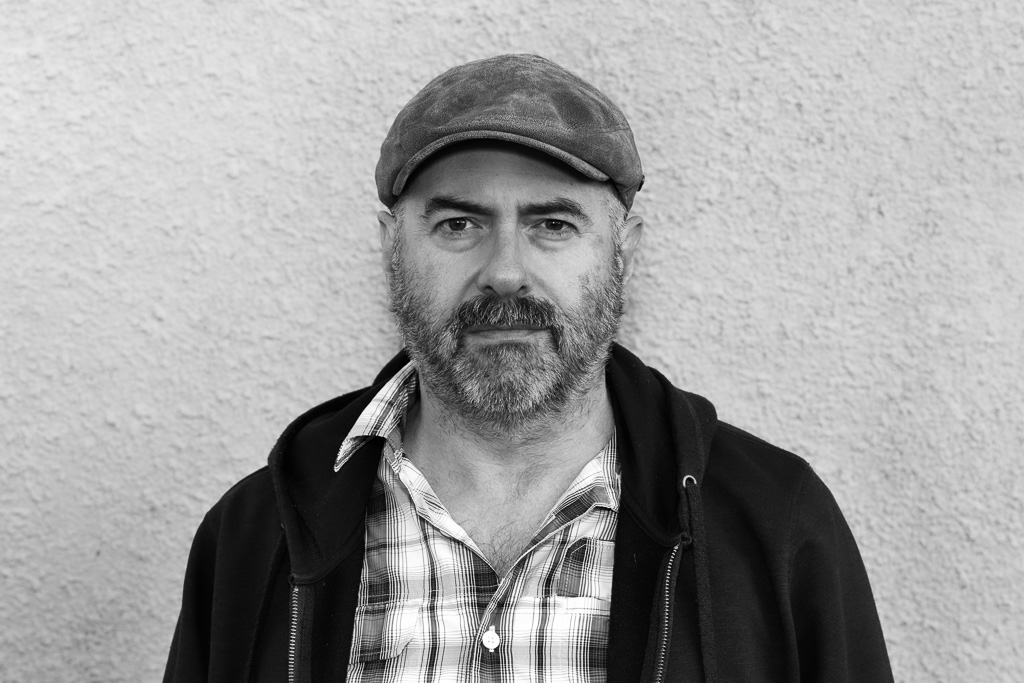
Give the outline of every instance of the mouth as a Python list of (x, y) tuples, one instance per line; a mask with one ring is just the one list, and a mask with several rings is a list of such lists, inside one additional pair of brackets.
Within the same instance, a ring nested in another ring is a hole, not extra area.
[(470, 338), (485, 342), (505, 342), (526, 341), (539, 334), (547, 332), (547, 328), (539, 326), (523, 325), (500, 326), (482, 325), (475, 325), (465, 329), (465, 335)]
[(513, 332), (520, 331), (529, 332), (546, 330), (546, 328), (541, 326), (517, 324), (515, 325), (475, 325), (468, 327), (465, 331), (469, 333), (504, 332)]

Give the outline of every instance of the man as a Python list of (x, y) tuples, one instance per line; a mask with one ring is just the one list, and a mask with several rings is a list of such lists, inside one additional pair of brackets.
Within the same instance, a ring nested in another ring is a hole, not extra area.
[(804, 461), (717, 420), (709, 402), (679, 389), (613, 342), (644, 223), (627, 212), (644, 179), (632, 134), (619, 108), (592, 86), (539, 56), (507, 55), (459, 66), (434, 79), (401, 111), (382, 146), (375, 180), (386, 210), (378, 215), (391, 303), (406, 347), (370, 386), (314, 408), (288, 427), (271, 453), (268, 466), (234, 486), (208, 514), (195, 538), (165, 680), (432, 681), (888, 681), (891, 673), (869, 585), (855, 543), (831, 495)]

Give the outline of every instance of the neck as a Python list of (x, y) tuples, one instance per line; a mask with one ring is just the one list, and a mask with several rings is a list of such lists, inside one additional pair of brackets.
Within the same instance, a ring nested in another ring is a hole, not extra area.
[(468, 419), (447, 406), (421, 380), (419, 401), (408, 412), (405, 431), (407, 451), (420, 467), (435, 471), (439, 468), (471, 487), (484, 481), (493, 483), (496, 476), (505, 481), (518, 481), (518, 486), (557, 471), (571, 472), (573, 476), (605, 446), (612, 433), (614, 418), (602, 368), (586, 390), (572, 398), (561, 410), (543, 413), (512, 428)]

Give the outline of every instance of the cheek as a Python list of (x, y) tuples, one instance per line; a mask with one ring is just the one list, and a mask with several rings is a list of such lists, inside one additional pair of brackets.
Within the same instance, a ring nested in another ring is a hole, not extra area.
[(431, 313), (435, 315), (453, 310), (464, 300), (465, 282), (456, 269), (449, 264), (427, 263), (421, 258), (416, 258), (406, 253), (402, 260), (402, 276), (405, 284), (414, 300), (420, 305), (429, 308)]
[(562, 259), (544, 268), (545, 272), (541, 279), (543, 294), (551, 298), (564, 306), (576, 307), (582, 300), (585, 289), (593, 287), (607, 277), (610, 266), (610, 258), (596, 253), (589, 253), (568, 259)]
[(480, 293), (476, 290), (477, 276), (477, 264), (467, 255), (442, 254), (430, 259), (421, 259), (417, 273), (417, 278), (420, 284), (429, 289), (429, 294), (432, 300), (455, 306), (462, 302), (476, 297)]

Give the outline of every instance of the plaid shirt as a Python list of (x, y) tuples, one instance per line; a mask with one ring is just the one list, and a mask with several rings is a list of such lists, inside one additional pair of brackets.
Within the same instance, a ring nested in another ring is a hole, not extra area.
[(351, 682), (383, 681), (551, 682), (597, 683), (605, 680), (614, 541), (619, 502), (619, 475), (614, 433), (608, 445), (585, 466), (554, 507), (515, 566), (500, 580), (471, 538), (449, 514), (417, 467), (404, 453), (402, 439), (405, 411), (418, 392), (418, 377), (411, 363), (387, 383), (362, 413), (339, 450), (335, 471), (367, 440), (376, 436), (387, 439), (366, 515), (366, 551), (359, 590), (347, 679)]

